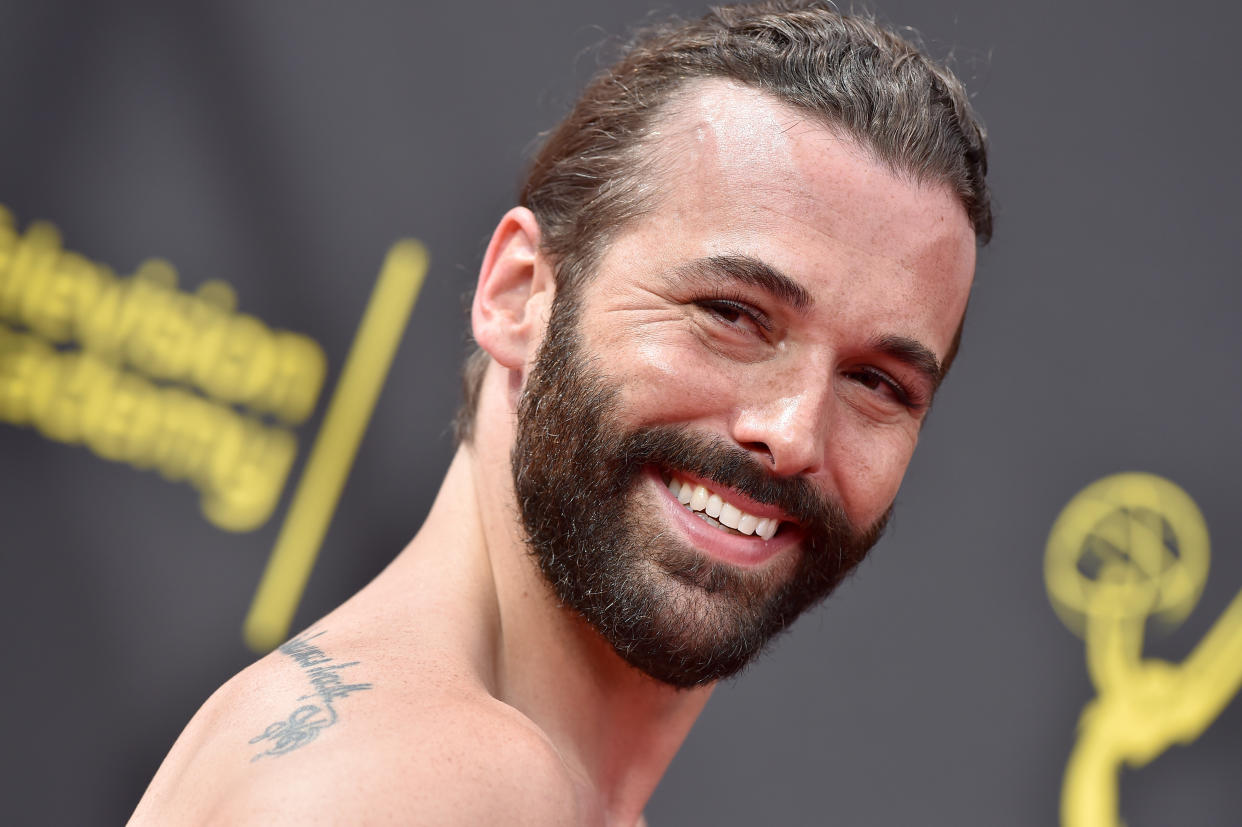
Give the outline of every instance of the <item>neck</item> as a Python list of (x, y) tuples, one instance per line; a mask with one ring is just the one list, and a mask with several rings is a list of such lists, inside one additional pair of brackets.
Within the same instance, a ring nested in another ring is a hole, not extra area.
[[(515, 506), (508, 484), (505, 507), (487, 510), (499, 517), (488, 536), (488, 551), (494, 572), (501, 622), (497, 689), (501, 698), (523, 712), (545, 731), (571, 763), (577, 766), (592, 782), (607, 810), (624, 823), (637, 818), (707, 700), (711, 689), (678, 690), (651, 678), (625, 663), (585, 620), (560, 605), (513, 522)], [(509, 479), (507, 456), (503, 469), (489, 469), (487, 479)]]
[[(460, 447), (425, 525), (403, 557), (427, 559), (420, 549), (436, 550), (433, 576), (447, 587), (440, 609), (453, 603), (453, 633), (489, 693), (523, 713), (548, 736), (571, 771), (585, 781), (609, 822), (636, 823), (647, 801), (710, 695), (711, 687), (681, 691), (658, 682), (626, 664), (580, 616), (560, 606), (526, 546), (517, 521), (506, 443), (478, 434), (474, 447)], [(443, 555), (443, 548), (464, 546), (461, 554)]]

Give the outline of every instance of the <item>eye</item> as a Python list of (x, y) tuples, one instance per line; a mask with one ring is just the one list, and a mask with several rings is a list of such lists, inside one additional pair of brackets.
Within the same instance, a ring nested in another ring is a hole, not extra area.
[(700, 299), (694, 303), (704, 310), (724, 327), (765, 338), (772, 329), (772, 324), (761, 311), (741, 301), (725, 298)]
[(853, 370), (848, 376), (868, 390), (886, 398), (892, 402), (905, 408), (917, 411), (925, 407), (921, 402), (914, 399), (909, 391), (897, 380), (887, 373), (877, 368), (868, 366)]

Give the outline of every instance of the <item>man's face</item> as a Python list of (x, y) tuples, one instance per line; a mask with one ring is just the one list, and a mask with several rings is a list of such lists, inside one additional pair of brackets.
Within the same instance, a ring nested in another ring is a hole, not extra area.
[(723, 82), (700, 83), (667, 114), (657, 151), (665, 169), (657, 208), (619, 234), (579, 297), (557, 302), (545, 341), (525, 386), (514, 453), (515, 488), (532, 549), (561, 600), (584, 615), (626, 660), (662, 681), (681, 686), (699, 685), (736, 672), (799, 613), (831, 591), (877, 538), (907, 466), (967, 298), (974, 265), (974, 235), (963, 209), (946, 188), (912, 185), (873, 161), (859, 148), (762, 93)]

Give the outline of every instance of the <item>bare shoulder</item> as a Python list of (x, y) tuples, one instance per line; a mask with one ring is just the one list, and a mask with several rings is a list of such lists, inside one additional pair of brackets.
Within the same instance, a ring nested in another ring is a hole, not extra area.
[(331, 745), (326, 741), (273, 761), (222, 798), (211, 820), (231, 824), (305, 824), (321, 819), (326, 823), (475, 825), (482, 824), (577, 825), (584, 822), (575, 783), (556, 751), (540, 733), (484, 705), (445, 701), (436, 708), (410, 708), (406, 719), (398, 725), (358, 728), (360, 732)]
[(183, 732), (137, 809), (130, 824), (204, 823), (253, 824), (357, 823), (362, 824), (580, 824), (585, 821), (584, 790), (546, 735), (518, 711), (496, 700), (452, 660), (392, 658), (383, 649), (314, 631), (297, 637), (231, 680), (211, 697)]

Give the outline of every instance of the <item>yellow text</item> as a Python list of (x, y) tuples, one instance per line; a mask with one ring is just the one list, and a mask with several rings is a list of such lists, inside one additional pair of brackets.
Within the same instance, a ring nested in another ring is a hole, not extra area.
[(143, 469), (155, 469), (171, 481), (186, 481), (201, 493), (201, 506), (205, 516), (218, 527), (235, 531), (249, 531), (264, 523), (276, 505), (296, 453), (296, 439), (286, 427), (274, 427), (182, 388), (159, 386), (125, 368), (119, 368), (89, 352), (61, 352), (40, 339), (0, 324), (0, 422), (35, 428), (51, 440), (88, 446), (97, 456)]
[(301, 424), (313, 411), (325, 378), (326, 360), (318, 344), (304, 335), (272, 329), (253, 316), (236, 312), (233, 288), (221, 281), (206, 281), (194, 294), (178, 290), (176, 269), (163, 260), (149, 260), (131, 277), (117, 277), (106, 267), (62, 248), (60, 233), (50, 223), (34, 222), (19, 236), (10, 212), (0, 205), (0, 321), (30, 330), (52, 344), (76, 344), (103, 359), (129, 365), (149, 378), (197, 387), (209, 396), (226, 403), (242, 405), (259, 414), (271, 414), (289, 425)]

